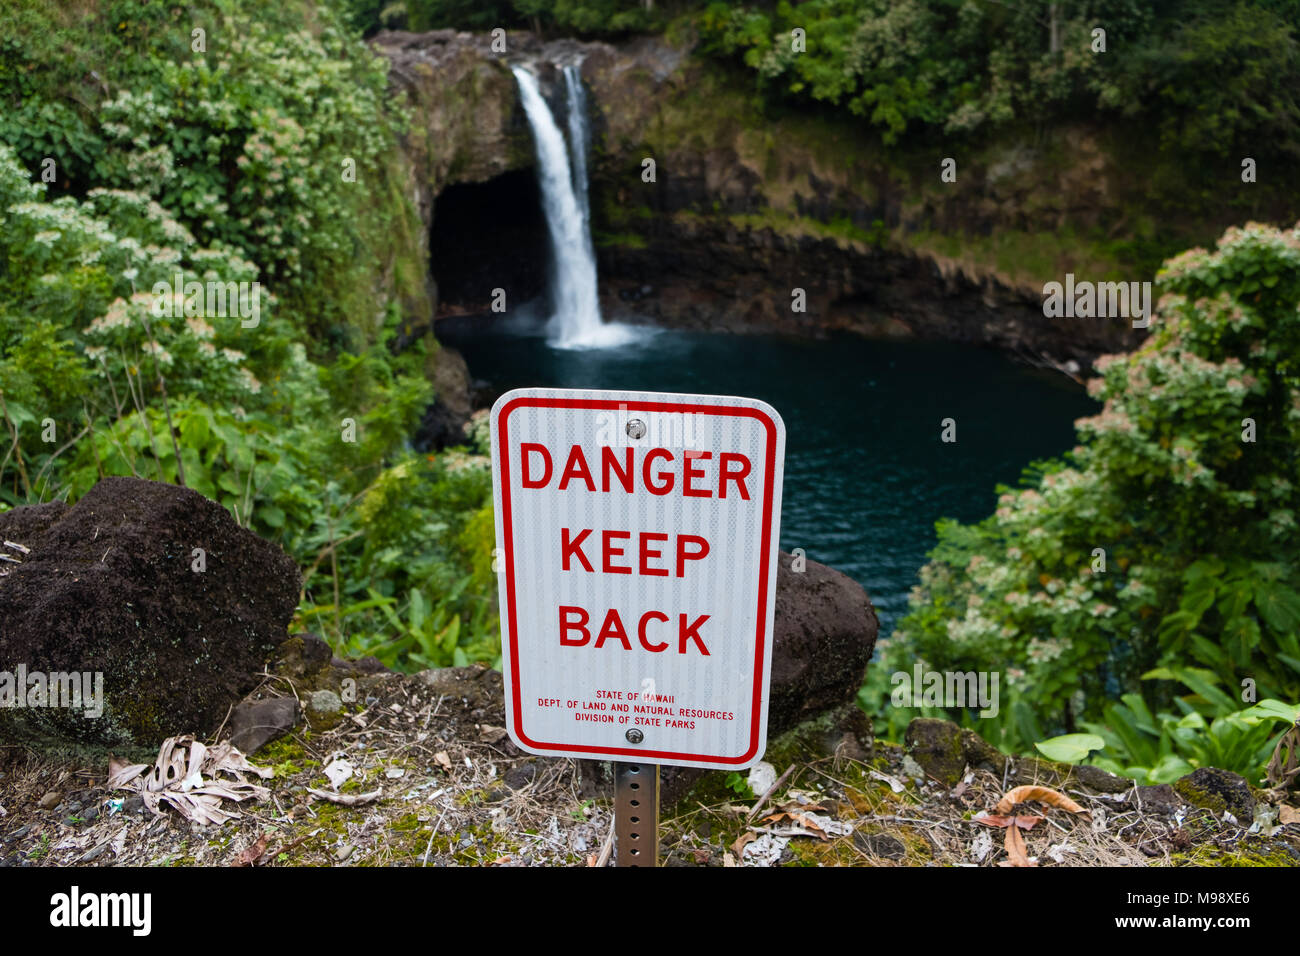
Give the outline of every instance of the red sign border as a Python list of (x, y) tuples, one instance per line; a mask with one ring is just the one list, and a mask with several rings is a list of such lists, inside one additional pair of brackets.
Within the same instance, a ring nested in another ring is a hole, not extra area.
[[(705, 405), (696, 403), (641, 401), (634, 399), (572, 399), (537, 396), (522, 396), (506, 403), (497, 414), (506, 586), (507, 619), (513, 708), (514, 732), (519, 741), (532, 748), (597, 756), (653, 758), (666, 763), (703, 763), (737, 765), (748, 763), (757, 755), (760, 741), (764, 669), (767, 638), (767, 605), (769, 580), (776, 457), (777, 431), (774, 420), (761, 409), (749, 406)], [(749, 749), (740, 757), (728, 757), (626, 748), (541, 743), (534, 741), (524, 733), (519, 672), (518, 635), (515, 602), (512, 513), (510, 503), (508, 416), (519, 407), (563, 409), (579, 408), (657, 412), (689, 412), (754, 418), (764, 425), (767, 435), (763, 511), (762, 552), (765, 557), (760, 566), (754, 678)]]

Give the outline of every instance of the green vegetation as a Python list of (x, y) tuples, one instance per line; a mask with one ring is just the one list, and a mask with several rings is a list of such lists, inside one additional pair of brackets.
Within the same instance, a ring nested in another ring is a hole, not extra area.
[(1056, 121), (1069, 112), (1153, 121), (1164, 146), (1194, 153), (1252, 155), (1271, 142), (1294, 155), (1299, 109), (1300, 50), (1296, 34), (1300, 8), (1293, 0), (1261, 4), (1239, 0), (1188, 0), (1160, 4), (1128, 0), (1007, 4), (969, 0), (813, 0), (795, 5), (783, 0), (774, 4), (709, 4), (697, 21), (707, 51), (737, 60), (753, 73), (760, 93), (771, 102), (823, 103), (861, 117), (882, 131), (886, 144), (911, 130), (964, 133), (1017, 120)]
[[(1284, 170), (1300, 156), (1300, 1), (1095, 0), (1011, 5), (984, 0), (824, 0), (740, 4), (630, 0), (298, 0), (267, 6), (248, 0), (98, 0), (62, 6), (18, 0), (0, 10), (0, 508), (84, 494), (101, 476), (131, 474), (184, 484), (220, 502), (242, 523), (292, 553), (306, 574), (298, 624), (327, 636), (338, 650), (409, 668), (498, 660), (490, 482), (481, 427), (467, 447), (424, 457), (407, 444), (433, 394), (428, 375), (438, 344), (420, 330), (430, 314), (417, 217), (394, 157), (408, 117), (388, 95), (385, 65), (359, 39), (385, 24), (617, 36), (645, 30), (695, 36), (705, 67), (640, 134), (654, 153), (736, 139), (738, 157), (761, 183), (752, 211), (730, 215), (732, 225), (876, 246), (902, 239), (882, 222), (818, 221), (792, 212), (814, 176), (874, 202), (876, 167), (858, 157), (880, 140), (891, 147), (878, 166), (898, 180), (941, 142), (967, 143), (977, 163), (1001, 134), (1028, 137), (1052, 124), (1093, 121), (1118, 140), (1125, 130), (1153, 130), (1127, 147), (1161, 157), (1132, 178), (1199, 211), (1246, 155)], [(999, 671), (1011, 704), (979, 730), (1005, 748), (1083, 760), (1155, 782), (1212, 764), (1258, 777), (1300, 695), (1300, 368), (1300, 234), (1251, 225), (1167, 262), (1150, 340), (1135, 353), (1106, 358), (1092, 387), (1104, 411), (1077, 423), (1081, 444), (1061, 460), (1034, 463), (988, 519), (971, 526), (945, 521), (902, 626), (885, 642), (862, 701), (874, 708), (893, 670)], [(910, 247), (979, 271), (1035, 283), (1068, 267), (1107, 279), (1162, 255), (1181, 225), (1120, 203), (1124, 216), (1087, 234), (1006, 228), (980, 239), (924, 227), (904, 238)], [(601, 245), (643, 250), (651, 206), (604, 195)], [(200, 307), (188, 284), (213, 282), (239, 293), (221, 316)], [(901, 737), (903, 712), (892, 710), (880, 724)]]
[(380, 28), (401, 26), (416, 31), (453, 27), (457, 29), (487, 31), (497, 28), (545, 30), (592, 35), (613, 36), (662, 28), (668, 23), (672, 12), (695, 4), (645, 0), (405, 0), (396, 4), (385, 0), (348, 0), (352, 22), (368, 34)]
[(1257, 781), (1274, 751), (1280, 727), (1284, 732), (1300, 718), (1300, 708), (1271, 699), (1242, 709), (1218, 685), (1213, 673), (1199, 669), (1160, 668), (1145, 676), (1149, 679), (1175, 679), (1196, 693), (1174, 701), (1181, 713), (1152, 713), (1139, 693), (1123, 694), (1122, 702), (1105, 705), (1102, 722), (1083, 724), (1095, 730), (1105, 749), (1093, 762), (1111, 772), (1146, 783), (1171, 783), (1198, 767), (1213, 767), (1232, 771)]
[(1137, 352), (1100, 359), (1089, 391), (1104, 403), (1101, 414), (1076, 422), (1080, 444), (1062, 460), (1038, 462), (1026, 470), (1020, 489), (1002, 487), (996, 514), (973, 526), (939, 522), (939, 542), (912, 595), (910, 612), (884, 646), (883, 666), (873, 668), (864, 701), (883, 699), (890, 671), (910, 668), (917, 657), (937, 671), (1001, 671), (1013, 702), (998, 716), (1000, 739), (982, 722), (981, 733), (1010, 749), (1026, 749), (1050, 733), (1086, 729), (1105, 738), (1102, 765), (1148, 769), (1153, 780), (1205, 763), (1260, 772), (1271, 749), (1259, 709), (1240, 706), (1256, 699), (1300, 700), (1300, 549), (1294, 529), (1300, 498), (1300, 233), (1252, 224), (1228, 230), (1212, 253), (1196, 248), (1169, 261), (1157, 279), (1162, 294), (1148, 341)]
[[(184, 484), (224, 504), (241, 523), (285, 548), (307, 573), (300, 620), (349, 653), (373, 653), (396, 667), (496, 659), (497, 655), (489, 475), (482, 446), (425, 457), (409, 451), (408, 439), (433, 396), (426, 372), (437, 346), (430, 335), (399, 353), (393, 343), (428, 316), (418, 216), (403, 191), (392, 157), (406, 117), (386, 94), (386, 65), (360, 43), (332, 4), (299, 2), (267, 8), (250, 0), (211, 0), (180, 7), (162, 3), (104, 2), (61, 11), (27, 0), (0, 12), (0, 17), (0, 361), (0, 508), (54, 498), (75, 500), (104, 475), (133, 475)], [(201, 284), (220, 283), (222, 309)]]
[(759, 0), (739, 4), (713, 0), (465, 0), (349, 0), (352, 21), (366, 31), (403, 21), (409, 29), (530, 29), (544, 33), (615, 37), (637, 32), (694, 33), (705, 56), (740, 67), (752, 77), (759, 100), (767, 106), (820, 107), (864, 120), (890, 143), (909, 134), (989, 134), (1012, 122), (1042, 124), (1093, 116), (1157, 131), (1163, 149), (1230, 157), (1276, 155), (1296, 160), (1300, 113), (1300, 4), (1295, 0), (1180, 0), (1164, 3), (1140, 0), (1004, 3), (989, 0)]

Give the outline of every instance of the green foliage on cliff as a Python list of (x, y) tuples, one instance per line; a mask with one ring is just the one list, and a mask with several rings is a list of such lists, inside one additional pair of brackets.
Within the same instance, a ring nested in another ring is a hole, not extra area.
[(380, 0), (346, 0), (352, 22), (364, 32), (371, 33), (382, 27), (401, 27), (415, 31), (447, 28), (481, 31), (497, 29), (530, 29), (604, 36), (612, 36), (663, 28), (673, 12), (692, 7), (696, 3), (650, 2), (643, 0), (405, 0), (395, 4)]
[[(938, 671), (1001, 671), (1014, 702), (1003, 718), (1003, 745), (1024, 748), (1048, 734), (1107, 721), (1106, 702), (1130, 693), (1154, 714), (1172, 705), (1178, 680), (1193, 686), (1191, 701), (1206, 702), (1215, 686), (1227, 700), (1249, 685), (1260, 698), (1300, 699), (1300, 434), (1300, 233), (1252, 224), (1228, 230), (1212, 253), (1196, 248), (1169, 261), (1157, 278), (1163, 292), (1148, 341), (1135, 353), (1104, 357), (1089, 391), (1104, 402), (1102, 413), (1075, 423), (1081, 444), (1062, 460), (1037, 463), (1027, 471), (1021, 489), (1001, 488), (997, 513), (972, 527), (945, 521), (906, 618), (886, 644), (877, 684), (892, 670), (909, 670), (917, 657)], [(1199, 687), (1186, 679), (1189, 663), (1204, 672)]]
[(752, 73), (762, 95), (773, 103), (822, 103), (868, 120), (890, 143), (906, 133), (932, 131), (950, 135), (1027, 121), (1043, 124), (1090, 117), (1137, 119), (1159, 131), (1161, 146), (1195, 154), (1300, 156), (1300, 20), (1295, 2), (1256, 3), (1245, 0), (1186, 0), (1159, 4), (1145, 0), (1083, 0), (1079, 2), (1006, 4), (968, 0), (810, 0), (795, 6), (783, 0), (775, 5), (711, 3), (697, 19), (704, 50), (742, 64)]
[[(417, 218), (393, 159), (405, 118), (386, 96), (386, 65), (363, 46), (330, 3), (293, 2), (269, 9), (251, 0), (209, 0), (182, 7), (161, 3), (108, 2), (60, 11), (26, 0), (0, 11), (0, 16), (0, 349), (0, 507), (83, 494), (103, 475), (125, 474), (185, 484), (222, 503), (242, 523), (287, 549), (306, 571), (304, 621), (351, 650), (382, 649), (388, 663), (495, 658), (494, 583), (490, 570), (490, 481), (481, 455), (417, 456), (407, 444), (433, 394), (424, 370), (436, 345), (430, 336), (398, 354), (392, 343), (428, 316)], [(394, 649), (393, 611), (413, 602), (458, 623), (452, 647)]]
[(612, 36), (666, 32), (690, 23), (699, 39), (701, 54), (745, 68), (765, 103), (805, 107), (812, 103), (867, 121), (889, 144), (906, 135), (979, 133), (986, 136), (1011, 123), (1045, 125), (1091, 118), (1132, 120), (1134, 130), (1155, 130), (1163, 149), (1230, 157), (1267, 155), (1300, 159), (1300, 9), (1295, 0), (1175, 0), (1086, 0), (1004, 3), (994, 0), (758, 0), (741, 4), (711, 0), (406, 0), (399, 4), (349, 0), (354, 22), (368, 31), (403, 19), (408, 29), (534, 29), (546, 35)]

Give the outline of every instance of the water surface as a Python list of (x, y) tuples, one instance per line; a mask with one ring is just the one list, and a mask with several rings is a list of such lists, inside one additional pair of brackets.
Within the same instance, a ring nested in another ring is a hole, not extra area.
[[(928, 550), (935, 543), (934, 522), (944, 516), (973, 522), (993, 512), (997, 482), (1014, 483), (1030, 460), (1057, 455), (1074, 445), (1073, 421), (1098, 409), (1081, 388), (1060, 375), (1024, 368), (997, 352), (959, 345), (882, 342), (841, 335), (822, 340), (645, 330), (636, 341), (614, 348), (579, 350), (552, 348), (543, 337), (493, 331), (444, 334), (439, 336), (464, 352), (472, 375), (499, 390), (527, 386), (622, 389), (740, 395), (765, 400), (781, 413), (788, 432), (780, 547), (805, 549), (808, 557), (844, 571), (865, 586), (882, 619), (881, 635), (892, 632)], [(957, 443), (941, 442), (941, 420), (956, 419)]]

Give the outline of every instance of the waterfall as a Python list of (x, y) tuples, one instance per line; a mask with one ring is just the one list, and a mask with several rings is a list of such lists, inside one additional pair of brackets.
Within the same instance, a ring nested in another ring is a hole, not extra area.
[(566, 91), (570, 152), (573, 170), (574, 186), (582, 214), (586, 223), (589, 237), (590, 219), (587, 168), (587, 155), (589, 148), (586, 96), (577, 64), (571, 64), (563, 68)]
[(551, 294), (553, 311), (547, 327), (552, 345), (562, 348), (604, 347), (629, 339), (627, 328), (617, 325), (602, 322), (597, 292), (597, 272), (590, 230), (587, 181), (588, 130), (585, 95), (576, 65), (564, 68), (570, 141), (568, 145), (539, 89), (537, 78), (523, 67), (513, 66), (523, 106), (534, 137), (543, 207), (552, 248)]

